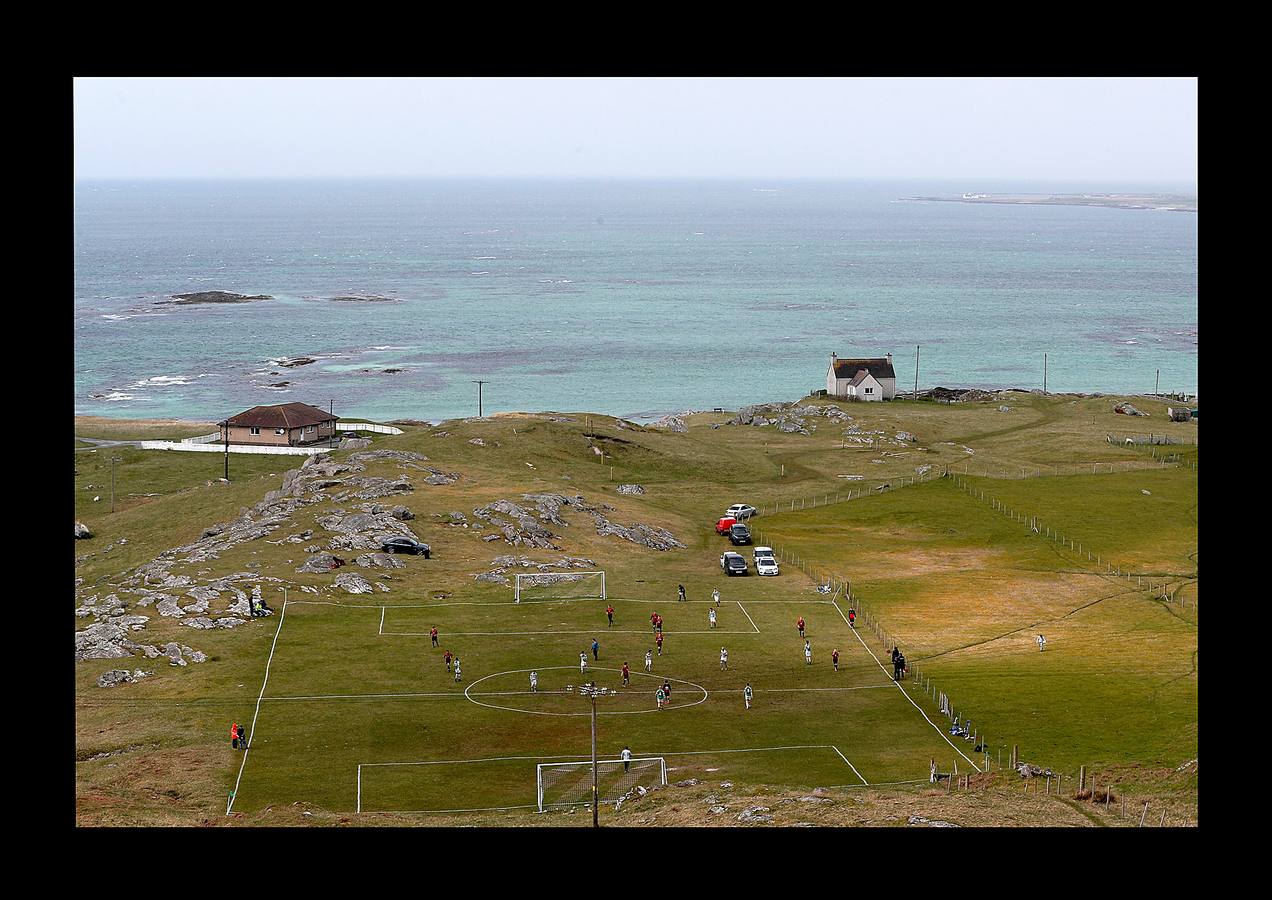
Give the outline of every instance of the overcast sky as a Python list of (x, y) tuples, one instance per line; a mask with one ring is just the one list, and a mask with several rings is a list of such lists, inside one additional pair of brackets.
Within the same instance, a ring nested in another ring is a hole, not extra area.
[(83, 78), (74, 87), (75, 169), (76, 178), (395, 177), (545, 176), (985, 179), (1195, 185), (1197, 158), (1197, 85), (1195, 79), (777, 79), (552, 79), (548, 78), (428, 79)]

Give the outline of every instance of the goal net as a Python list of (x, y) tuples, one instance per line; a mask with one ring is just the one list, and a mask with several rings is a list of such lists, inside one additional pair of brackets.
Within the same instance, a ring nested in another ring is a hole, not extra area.
[(520, 573), (515, 576), (515, 593), (514, 602), (520, 603), (524, 600), (570, 599), (606, 599), (606, 584), (604, 571), (587, 572)]
[[(589, 760), (574, 762), (542, 764), (537, 765), (537, 800), (540, 813), (547, 809), (590, 804), (592, 795), (592, 764)], [(625, 769), (623, 760), (597, 760), (597, 785), (600, 803), (615, 803), (638, 786), (648, 788), (667, 785), (667, 771), (664, 757), (632, 758)]]

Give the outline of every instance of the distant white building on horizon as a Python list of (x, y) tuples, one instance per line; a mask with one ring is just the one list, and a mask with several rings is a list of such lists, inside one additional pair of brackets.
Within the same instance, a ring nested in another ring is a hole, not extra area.
[(896, 379), (891, 352), (884, 358), (868, 358), (842, 359), (832, 352), (829, 368), (826, 375), (826, 391), (829, 396), (866, 401), (892, 400), (896, 394)]

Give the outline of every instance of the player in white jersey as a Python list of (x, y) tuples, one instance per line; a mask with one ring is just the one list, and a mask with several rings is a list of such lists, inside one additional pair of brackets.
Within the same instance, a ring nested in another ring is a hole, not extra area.
[(714, 589), (712, 596), (714, 602), (716, 606), (720, 606), (720, 593), (718, 589)]
[(721, 670), (726, 670), (728, 667), (728, 650), (722, 646), (720, 653), (720, 664)]
[(454, 669), (455, 681), (458, 682), (461, 680), (461, 671), (460, 662), (457, 656), (454, 663)]
[(532, 692), (537, 692), (537, 672), (531, 671), (529, 678), (530, 680), (530, 687)]
[(632, 758), (632, 753), (629, 748), (630, 747), (625, 746), (621, 753), (621, 758), (623, 762), (625, 774), (630, 768), (630, 762)]
[(585, 674), (587, 666), (587, 659), (586, 652), (580, 652), (580, 672)]
[(744, 695), (745, 707), (748, 711), (751, 707), (752, 697), (752, 689), (749, 683), (746, 683), (744, 690)]
[(709, 608), (709, 623), (711, 628), (716, 628), (716, 612), (714, 608)]
[(804, 653), (806, 660), (806, 665), (811, 665), (812, 659), (812, 654), (810, 641), (806, 640), (805, 642)]
[(1040, 651), (1045, 651), (1046, 638), (1040, 633), (1036, 639), (1038, 644)]
[(647, 673), (652, 671), (652, 651), (647, 650), (644, 660), (645, 670)]

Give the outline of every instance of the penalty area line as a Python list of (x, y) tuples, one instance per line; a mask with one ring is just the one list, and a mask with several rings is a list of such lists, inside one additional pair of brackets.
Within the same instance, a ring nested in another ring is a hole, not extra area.
[(739, 607), (746, 617), (754, 630), (754, 633), (759, 634), (760, 631), (742, 605), (740, 601), (734, 601)]

